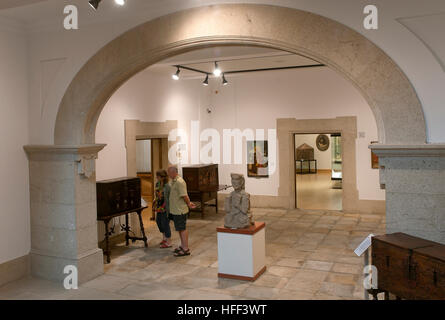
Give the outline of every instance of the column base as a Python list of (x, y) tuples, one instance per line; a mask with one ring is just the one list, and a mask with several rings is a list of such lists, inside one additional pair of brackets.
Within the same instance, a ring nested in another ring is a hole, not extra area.
[(63, 281), (68, 274), (64, 274), (64, 268), (69, 265), (77, 266), (78, 272), (78, 283), (81, 284), (89, 281), (103, 274), (104, 273), (103, 252), (101, 249), (95, 249), (82, 256), (75, 259), (62, 257), (57, 257), (40, 254), (35, 252), (31, 252), (31, 275), (41, 278), (53, 281)]

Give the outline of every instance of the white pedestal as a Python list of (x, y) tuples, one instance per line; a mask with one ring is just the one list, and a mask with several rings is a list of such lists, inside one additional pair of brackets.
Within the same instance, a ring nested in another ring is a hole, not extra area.
[(250, 281), (254, 281), (266, 270), (265, 261), (265, 222), (255, 222), (255, 225), (245, 229), (230, 229), (222, 227), (217, 228), (218, 252), (218, 277), (236, 279)]

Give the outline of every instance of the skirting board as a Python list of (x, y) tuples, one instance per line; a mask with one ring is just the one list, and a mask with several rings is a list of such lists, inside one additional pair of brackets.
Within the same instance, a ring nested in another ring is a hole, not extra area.
[[(274, 208), (285, 209), (287, 208), (286, 204), (288, 203), (288, 197), (275, 196), (261, 195), (250, 195), (251, 203), (251, 207), (264, 208)], [(225, 198), (230, 194), (220, 193), (218, 195), (218, 210), (224, 210), (224, 204)]]
[(380, 214), (384, 215), (386, 212), (386, 201), (384, 200), (359, 200), (358, 202), (358, 206), (356, 212), (360, 213), (375, 214)]
[(253, 277), (241, 276), (228, 274), (218, 273), (218, 277), (220, 278), (224, 278), (237, 280), (246, 281), (252, 281), (252, 282), (258, 279), (266, 270), (266, 266), (265, 266)]
[(4, 285), (10, 282), (26, 277), (30, 275), (30, 259), (29, 254), (10, 261), (0, 264), (0, 286)]
[[(256, 208), (267, 208), (288, 209), (287, 205), (285, 205), (289, 203), (289, 197), (277, 196), (251, 195), (251, 207)], [(386, 207), (385, 200), (359, 200), (356, 206), (352, 212), (356, 213), (371, 214), (386, 214)], [(219, 193), (218, 196), (218, 210), (224, 211), (224, 203), (225, 199), (229, 194)]]

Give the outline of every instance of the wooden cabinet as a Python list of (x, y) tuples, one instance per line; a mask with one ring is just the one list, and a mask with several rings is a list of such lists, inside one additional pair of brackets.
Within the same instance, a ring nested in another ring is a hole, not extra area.
[(372, 238), (372, 264), (377, 268), (378, 274), (378, 290), (389, 292), (399, 297), (406, 299), (445, 299), (445, 246), (437, 243), (401, 233), (396, 233), (380, 236), (376, 236)]
[(110, 216), (120, 212), (128, 211), (134, 209), (139, 209), (141, 206), (141, 182), (139, 178), (131, 178), (126, 177), (101, 181), (96, 182), (97, 206), (97, 212), (98, 218), (106, 216)]
[[(125, 237), (127, 247), (130, 240), (142, 240), (146, 248), (148, 245), (142, 218), (142, 211), (147, 208), (141, 206), (141, 180), (138, 178), (131, 178), (125, 177), (115, 179), (100, 181), (96, 182), (97, 208), (97, 219), (104, 222), (105, 228), (105, 248), (104, 253), (107, 258), (107, 263), (111, 262), (111, 251), (109, 241), (110, 234), (109, 229), (109, 223), (114, 217), (125, 216), (125, 224), (121, 226), (126, 233)], [(130, 236), (129, 213), (137, 213), (142, 237)]]
[(218, 165), (216, 164), (212, 164), (210, 165), (198, 165), (186, 167), (183, 168), (183, 178), (187, 184), (187, 190), (191, 201), (200, 203), (199, 209), (203, 218), (204, 212), (204, 207), (206, 203), (212, 200), (216, 202), (215, 206), (218, 207), (217, 194), (219, 190), (225, 189), (229, 186), (219, 186)]
[(183, 168), (183, 179), (186, 181), (188, 190), (189, 192), (206, 191), (216, 191), (219, 184), (218, 169), (218, 165), (214, 164), (212, 165), (198, 165), (186, 167)]

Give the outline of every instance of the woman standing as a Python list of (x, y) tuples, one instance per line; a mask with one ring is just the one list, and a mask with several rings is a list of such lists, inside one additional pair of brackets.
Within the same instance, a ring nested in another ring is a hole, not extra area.
[(156, 220), (159, 230), (163, 235), (163, 239), (160, 243), (160, 248), (171, 248), (171, 233), (169, 215), (169, 202), (170, 186), (168, 182), (168, 176), (166, 170), (160, 170), (156, 172), (156, 175), (155, 198), (153, 202), (153, 213), (156, 213)]

